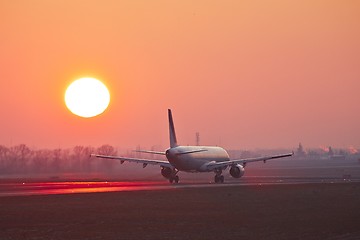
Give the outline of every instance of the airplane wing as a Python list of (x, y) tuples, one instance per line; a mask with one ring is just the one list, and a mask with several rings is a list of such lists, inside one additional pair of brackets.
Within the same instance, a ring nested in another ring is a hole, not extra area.
[(154, 160), (146, 159), (134, 158), (115, 156), (109, 156), (105, 155), (91, 154), (91, 157), (95, 157), (99, 158), (110, 159), (120, 160), (121, 162), (122, 163), (127, 162), (142, 163), (144, 168), (149, 164), (152, 165), (159, 165), (163, 167), (174, 168), (168, 161), (160, 160)]
[(227, 161), (221, 162), (211, 162), (205, 165), (208, 170), (213, 170), (219, 168), (221, 168), (238, 164), (245, 166), (247, 163), (252, 162), (263, 161), (264, 163), (268, 160), (271, 160), (280, 158), (289, 157), (294, 155), (294, 152), (291, 153), (278, 155), (277, 155), (253, 158), (240, 159)]
[(134, 152), (145, 153), (153, 154), (162, 155), (166, 155), (166, 152), (155, 151), (141, 150), (134, 150)]

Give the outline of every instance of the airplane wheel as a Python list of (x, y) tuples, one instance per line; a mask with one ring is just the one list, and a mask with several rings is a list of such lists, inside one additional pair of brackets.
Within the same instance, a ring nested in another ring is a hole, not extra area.
[(220, 182), (223, 183), (224, 183), (224, 176), (221, 175), (219, 178)]
[(176, 175), (174, 178), (175, 183), (179, 183), (179, 176)]
[(215, 175), (214, 181), (216, 182), (214, 183), (223, 183), (224, 181), (224, 176), (220, 175), (221, 176)]
[(175, 175), (177, 176), (171, 177), (170, 176), (169, 181), (172, 185), (172, 183), (179, 183), (179, 176)]

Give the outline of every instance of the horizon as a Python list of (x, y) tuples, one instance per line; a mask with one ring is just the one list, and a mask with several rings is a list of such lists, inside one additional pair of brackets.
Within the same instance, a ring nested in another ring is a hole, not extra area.
[[(60, 146), (54, 147), (39, 147), (34, 145), (30, 145), (25, 143), (18, 143), (20, 144), (8, 145), (0, 144), (0, 147), (4, 147), (9, 150), (12, 148), (17, 147), (23, 145), (27, 147), (32, 151), (47, 150), (73, 150), (78, 147), (93, 149), (95, 153), (99, 149), (104, 146), (108, 146), (113, 147), (116, 152), (132, 154), (143, 154), (141, 153), (137, 153), (136, 150), (150, 150), (161, 151), (165, 150), (169, 148), (169, 146), (165, 147), (158, 145), (154, 145), (147, 147), (143, 147), (139, 144), (131, 148), (108, 144), (92, 145), (82, 145), (80, 144), (72, 146), (64, 147)], [(297, 152), (301, 143), (302, 149), (305, 153), (313, 151), (328, 153), (331, 151), (343, 151), (348, 154), (355, 154), (355, 155), (360, 153), (360, 149), (352, 146), (348, 147), (328, 146), (305, 146), (305, 148), (301, 142), (297, 146), (288, 148), (284, 147), (266, 148), (224, 148), (229, 152), (235, 151), (244, 152), (255, 152), (278, 151), (282, 151), (287, 150)], [(179, 145), (182, 146), (210, 146), (208, 145), (192, 145), (189, 144), (185, 145)]]

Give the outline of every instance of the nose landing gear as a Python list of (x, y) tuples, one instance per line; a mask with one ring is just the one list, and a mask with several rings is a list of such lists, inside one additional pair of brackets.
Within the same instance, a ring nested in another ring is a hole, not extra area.
[(222, 170), (220, 169), (218, 169), (214, 171), (216, 174), (214, 178), (215, 183), (224, 183), (224, 176), (222, 174)]

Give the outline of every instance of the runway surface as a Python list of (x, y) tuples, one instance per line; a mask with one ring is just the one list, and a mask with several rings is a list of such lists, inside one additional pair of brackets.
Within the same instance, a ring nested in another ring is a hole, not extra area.
[(248, 177), (240, 179), (230, 179), (225, 183), (221, 184), (217, 184), (210, 182), (198, 181), (192, 181), (188, 180), (178, 184), (170, 184), (165, 179), (162, 181), (84, 181), (42, 181), (38, 180), (10, 181), (12, 180), (1, 181), (0, 186), (0, 197), (13, 196), (43, 195), (64, 194), (90, 193), (103, 192), (141, 191), (167, 190), (183, 188), (195, 188), (214, 187), (235, 186), (258, 185), (298, 184), (315, 183), (328, 183), (351, 182), (360, 182), (359, 178), (352, 179), (334, 178), (305, 178), (283, 177), (278, 177)]
[(114, 239), (224, 239), (262, 239), (277, 240), (298, 239), (351, 240), (360, 239), (358, 223), (360, 219), (360, 186), (359, 179), (324, 178), (274, 177), (246, 177), (239, 179), (226, 178), (227, 182), (223, 184), (206, 183), (206, 179), (192, 181), (184, 178), (181, 184), (171, 185), (164, 178), (152, 181), (85, 181), (68, 181), (58, 179), (51, 182), (31, 179), (22, 182), (14, 179), (0, 179), (0, 227), (0, 239), (32, 239), (36, 240), (49, 239), (97, 239), (101, 240)]

